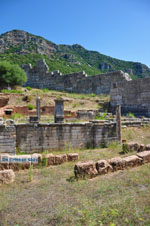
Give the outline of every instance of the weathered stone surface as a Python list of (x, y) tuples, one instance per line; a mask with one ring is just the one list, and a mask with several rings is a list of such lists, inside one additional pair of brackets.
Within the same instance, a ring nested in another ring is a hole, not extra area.
[(59, 154), (61, 155), (56, 155), (55, 158), (55, 164), (58, 165), (56, 164), (61, 164), (67, 161), (67, 155), (65, 154)]
[(68, 161), (77, 161), (79, 158), (79, 154), (77, 153), (71, 153), (67, 154), (67, 157)]
[(9, 184), (14, 182), (15, 175), (13, 171), (14, 170), (8, 169), (10, 170), (4, 170), (0, 171), (0, 185), (3, 184)]
[(38, 153), (33, 153), (32, 156), (32, 160), (34, 158), (38, 158), (38, 164), (40, 164), (41, 163), (43, 158), (42, 154)]
[[(56, 164), (55, 163), (55, 156), (52, 154), (47, 154), (43, 156), (43, 163), (47, 165), (47, 166), (52, 165)], [(60, 164), (61, 164), (61, 163), (60, 162)]]
[(142, 159), (135, 155), (131, 155), (133, 156), (129, 156), (122, 159), (125, 161), (125, 166), (128, 167), (133, 167), (138, 166), (142, 164)]
[(125, 160), (119, 157), (114, 157), (116, 158), (113, 158), (109, 160), (108, 159), (108, 163), (112, 166), (113, 170), (114, 171), (119, 170), (123, 170), (125, 167)]
[(148, 151), (141, 152), (136, 155), (143, 160), (143, 163), (147, 163), (150, 162), (150, 151), (146, 150)]
[(146, 144), (148, 145), (145, 145), (145, 150), (150, 150), (150, 144)]
[(150, 78), (142, 78), (144, 79), (140, 79), (129, 81), (116, 83), (115, 86), (112, 86), (110, 94), (111, 98), (111, 105), (114, 109), (118, 103), (119, 104), (121, 105), (122, 113), (126, 113), (124, 114), (131, 112), (137, 116), (145, 116), (149, 117), (150, 115), (150, 88), (149, 90), (150, 84)]
[(137, 142), (130, 142), (126, 144), (128, 146), (126, 146), (128, 151), (130, 152), (134, 151), (138, 151), (140, 146)]
[(80, 162), (76, 164), (75, 163), (74, 169), (74, 173), (76, 178), (80, 177), (83, 178), (87, 177), (91, 178), (96, 176), (98, 174), (95, 163), (94, 161), (89, 161), (87, 162)]
[(96, 162), (96, 168), (98, 172), (98, 174), (103, 175), (101, 174), (106, 174), (113, 171), (113, 169), (111, 165), (105, 160), (98, 160), (100, 161)]
[(146, 148), (144, 144), (140, 144), (140, 146), (138, 150), (138, 152), (142, 152), (145, 151)]

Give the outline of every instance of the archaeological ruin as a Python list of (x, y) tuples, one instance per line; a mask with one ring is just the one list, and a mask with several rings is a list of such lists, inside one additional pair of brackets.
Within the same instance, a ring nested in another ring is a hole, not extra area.
[(108, 94), (110, 93), (111, 85), (119, 81), (123, 81), (123, 82), (132, 80), (128, 74), (121, 71), (116, 71), (103, 74), (100, 74), (92, 76), (87, 76), (87, 75), (84, 71), (80, 72), (74, 72), (76, 73), (62, 75), (62, 73), (58, 71), (50, 72), (49, 73), (49, 68), (45, 61), (46, 60), (39, 60), (33, 68), (30, 64), (23, 65), (22, 67), (25, 71), (28, 79), (25, 85), (25, 86), (29, 86), (35, 88), (40, 88), (38, 89), (47, 88), (53, 90), (70, 92), (75, 93), (87, 93), (104, 94)]
[(123, 114), (127, 114), (131, 112), (132, 113), (136, 116), (143, 116), (150, 117), (150, 88), (149, 90), (150, 84), (150, 78), (142, 78), (144, 79), (140, 79), (129, 81), (125, 81), (123, 82), (119, 81), (118, 83), (114, 83), (112, 86), (110, 94), (111, 100), (111, 107), (115, 109), (118, 104), (121, 105), (121, 110)]

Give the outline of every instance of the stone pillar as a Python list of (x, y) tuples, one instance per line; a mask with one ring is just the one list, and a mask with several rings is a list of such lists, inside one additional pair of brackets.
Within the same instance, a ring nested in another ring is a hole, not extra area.
[(121, 143), (122, 141), (121, 126), (121, 106), (119, 105), (117, 105), (116, 110), (116, 132), (118, 141)]
[(55, 99), (55, 107), (54, 118), (54, 122), (57, 123), (64, 123), (64, 100), (62, 99)]
[(36, 102), (36, 106), (37, 118), (39, 122), (40, 119), (40, 97), (37, 97)]

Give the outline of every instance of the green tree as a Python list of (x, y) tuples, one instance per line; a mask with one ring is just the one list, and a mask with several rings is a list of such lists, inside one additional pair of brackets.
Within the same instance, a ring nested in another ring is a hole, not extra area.
[(9, 84), (13, 86), (14, 85), (22, 85), (26, 82), (27, 78), (26, 74), (19, 66), (14, 64), (15, 65), (8, 63), (10, 62), (8, 62), (2, 61), (4, 62), (0, 62), (0, 83), (1, 85), (5, 85)]

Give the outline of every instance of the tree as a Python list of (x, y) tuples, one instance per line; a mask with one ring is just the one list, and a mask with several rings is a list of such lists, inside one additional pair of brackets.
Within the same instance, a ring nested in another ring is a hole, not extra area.
[(16, 85), (22, 85), (26, 82), (27, 78), (26, 74), (19, 66), (14, 64), (14, 65), (9, 63), (9, 62), (2, 61), (4, 62), (0, 62), (0, 85), (6, 85), (8, 84), (13, 86)]

